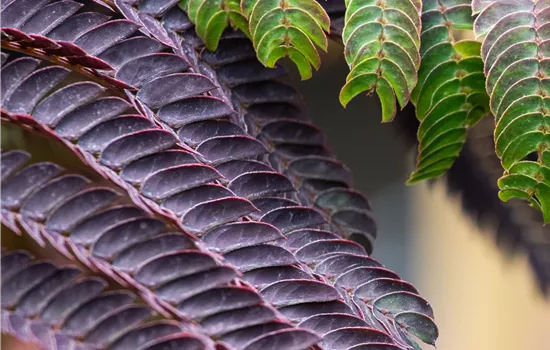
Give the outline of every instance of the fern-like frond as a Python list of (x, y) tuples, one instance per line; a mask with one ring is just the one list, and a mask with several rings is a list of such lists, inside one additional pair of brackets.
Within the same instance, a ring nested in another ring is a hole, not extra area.
[(197, 35), (204, 41), (206, 48), (212, 51), (216, 50), (221, 36), (228, 26), (239, 29), (249, 37), (251, 36), (248, 28), (248, 21), (241, 12), (240, 4), (240, 0), (181, 0), (179, 6), (186, 11), (190, 19), (195, 25)]
[[(476, 36), (483, 39), (481, 51), (485, 66), (484, 71), (487, 78), (486, 89), (491, 98), (490, 106), (496, 120), (495, 147), (504, 169), (504, 175), (499, 180), (499, 197), (504, 201), (516, 198), (527, 200), (532, 207), (542, 211), (545, 223), (550, 223), (550, 135), (548, 121), (550, 117), (549, 100), (550, 89), (548, 83), (550, 50), (547, 44), (550, 36), (547, 29), (550, 25), (550, 4), (546, 1), (516, 0), (518, 1), (497, 0), (493, 1), (474, 1), (472, 5), (475, 14), (479, 13), (474, 26)], [(530, 154), (536, 154), (536, 160), (528, 160)]]
[(96, 349), (105, 348), (121, 350), (132, 349), (154, 350), (166, 347), (192, 349), (215, 349), (214, 342), (201, 332), (198, 327), (189, 322), (180, 322), (164, 318), (154, 311), (148, 308), (140, 298), (127, 290), (112, 290), (117, 287), (94, 275), (86, 274), (75, 266), (57, 266), (52, 262), (35, 259), (30, 253), (20, 250), (2, 250), (2, 332), (11, 334), (23, 341), (35, 343), (45, 349)]
[(382, 107), (382, 120), (387, 123), (394, 118), (396, 111), (396, 98), (402, 108), (407, 105), (412, 91), (417, 83), (417, 74), (420, 64), (420, 36), (421, 22), (420, 18), (421, 4), (418, 0), (347, 0), (346, 4), (345, 25), (343, 29), (342, 38), (345, 45), (345, 57), (351, 71), (346, 79), (346, 83), (340, 94), (340, 101), (345, 106), (356, 96), (365, 92), (369, 94), (376, 92), (380, 99)]
[(249, 30), (259, 61), (268, 67), (273, 67), (282, 57), (289, 57), (296, 65), (303, 79), (309, 79), (312, 74), (311, 65), (316, 69), (320, 68), (321, 60), (316, 47), (327, 50), (327, 42), (325, 31), (329, 32), (330, 19), (321, 6), (315, 0), (241, 0), (241, 8), (249, 23)]
[(442, 175), (448, 170), (460, 153), (466, 138), (466, 130), (489, 113), (489, 99), (484, 89), (485, 81), (483, 70), (483, 65), (480, 55), (481, 43), (471, 40), (456, 40), (453, 31), (474, 28), (470, 0), (434, 0), (424, 2), (422, 18), (421, 52), (422, 62), (419, 72), (418, 83), (410, 98), (415, 105), (417, 118), (421, 123), (418, 131), (419, 153), (416, 169), (407, 183), (413, 183)]

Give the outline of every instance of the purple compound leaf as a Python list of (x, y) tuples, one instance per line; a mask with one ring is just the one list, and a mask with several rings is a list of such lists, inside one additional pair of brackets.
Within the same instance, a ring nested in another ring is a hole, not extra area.
[[(33, 118), (50, 126), (55, 126), (67, 115), (81, 106), (85, 105), (93, 100), (103, 92), (105, 88), (93, 82), (80, 82), (69, 85), (58, 90), (53, 93), (40, 102), (33, 112)], [(102, 114), (96, 114), (95, 108), (101, 107), (101, 105), (92, 105), (85, 110), (94, 116), (98, 116)], [(108, 112), (105, 109), (97, 112)]]
[(199, 152), (207, 163), (215, 165), (233, 160), (248, 159), (253, 159), (267, 152), (267, 151), (263, 144), (251, 137), (247, 136), (220, 136), (203, 141), (197, 148), (197, 152)]
[(36, 286), (22, 297), (19, 301), (17, 307), (19, 313), (25, 316), (30, 317), (38, 315), (53, 298), (59, 292), (72, 280), (82, 272), (78, 269), (74, 268), (66, 268), (57, 270), (54, 274), (50, 275), (38, 285)]
[(243, 274), (243, 279), (253, 285), (260, 289), (281, 280), (294, 280), (315, 279), (305, 271), (293, 266), (282, 266), (280, 267), (269, 267), (252, 270)]
[(48, 3), (48, 0), (16, 0), (10, 2), (2, 7), (1, 18), (2, 26), (7, 27), (18, 28)]
[(2, 107), (8, 112), (16, 114), (30, 114), (38, 102), (66, 77), (69, 73), (69, 70), (65, 68), (57, 66), (51, 66), (39, 69), (30, 74), (26, 77), (14, 88), (12, 93), (7, 96), (3, 102)]
[(153, 342), (153, 344), (149, 343), (142, 346), (137, 349), (140, 350), (163, 350), (170, 349), (203, 350), (212, 350), (214, 347), (209, 347), (203, 342), (201, 338), (193, 337), (184, 333), (165, 337)]
[(110, 260), (118, 253), (127, 248), (133, 244), (162, 232), (167, 228), (165, 222), (151, 218), (145, 217), (143, 218), (133, 218), (126, 221), (122, 221), (105, 232), (94, 242), (92, 249), (92, 254), (97, 257)]
[(182, 100), (161, 107), (158, 113), (158, 118), (173, 128), (178, 128), (186, 124), (206, 120), (210, 120), (228, 116), (234, 113), (232, 107), (223, 100), (214, 97), (206, 96), (195, 96), (195, 97)]
[(297, 202), (289, 199), (276, 197), (265, 197), (252, 200), (252, 203), (261, 211), (256, 213), (250, 214), (251, 217), (255, 220), (260, 220), (262, 216), (271, 211), (278, 208), (289, 207), (293, 207), (298, 206)]
[(151, 155), (140, 158), (130, 163), (123, 168), (120, 174), (125, 181), (135, 184), (141, 184), (152, 174), (161, 170), (180, 165), (197, 163), (197, 161), (192, 154), (181, 150), (168, 150), (166, 151), (158, 152)]
[(356, 268), (349, 270), (343, 274), (338, 277), (335, 284), (347, 290), (352, 290), (358, 287), (366, 282), (379, 278), (388, 278), (399, 279), (399, 277), (393, 272), (387, 269), (378, 267), (356, 267)]
[(104, 122), (94, 127), (83, 134), (78, 140), (77, 144), (90, 153), (99, 153), (110, 143), (115, 139), (121, 136), (140, 131), (150, 129), (154, 126), (150, 120), (140, 115), (122, 115)]
[(75, 227), (73, 229), (70, 234), (71, 240), (80, 245), (89, 245), (96, 241), (102, 233), (115, 224), (125, 221), (129, 219), (138, 217), (143, 215), (143, 212), (134, 206), (115, 206), (99, 212), (93, 215), (89, 216)]
[(348, 349), (356, 345), (367, 343), (378, 343), (383, 342), (392, 344), (392, 338), (385, 333), (375, 329), (363, 327), (350, 327), (340, 329), (330, 332), (324, 336), (321, 345), (327, 348), (338, 350)]
[(143, 86), (138, 92), (136, 97), (151, 108), (156, 108), (181, 100), (198, 95), (216, 88), (215, 84), (205, 76), (200, 74), (184, 73), (177, 73), (163, 76), (153, 80)]
[(171, 211), (178, 216), (184, 215), (191, 208), (203, 202), (234, 196), (235, 194), (223, 186), (214, 184), (205, 184), (173, 195), (162, 202), (162, 207)]
[(282, 330), (278, 330), (262, 336), (252, 341), (244, 346), (243, 350), (274, 350), (278, 349), (297, 350), (304, 349), (314, 345), (319, 342), (320, 338), (318, 335), (305, 329), (284, 329)]
[(139, 347), (161, 338), (181, 332), (181, 326), (174, 322), (164, 321), (156, 321), (134, 328), (115, 341), (109, 348), (113, 350), (138, 349)]
[(106, 146), (101, 154), (100, 159), (101, 163), (113, 168), (120, 168), (127, 165), (131, 162), (146, 156), (154, 154), (172, 147), (178, 142), (171, 132), (155, 129), (150, 129), (137, 132), (118, 138)]
[(1, 75), (2, 73), (0, 102), (3, 107), (4, 105), (4, 101), (6, 101), (23, 80), (26, 77), (38, 67), (40, 61), (29, 57), (22, 57), (5, 64), (7, 65), (2, 64)]
[(237, 197), (228, 197), (220, 199), (204, 202), (195, 206), (191, 209), (183, 216), (182, 221), (183, 226), (190, 232), (198, 234), (203, 233), (217, 226), (228, 223), (257, 210), (250, 201)]
[(370, 303), (379, 297), (391, 293), (401, 291), (406, 291), (411, 293), (418, 294), (416, 288), (409, 283), (401, 280), (387, 277), (380, 277), (362, 284), (356, 288), (354, 292), (354, 296), (362, 300), (366, 303)]
[(323, 135), (319, 129), (309, 123), (291, 120), (277, 120), (264, 125), (261, 129), (261, 133), (257, 136), (260, 138), (264, 138), (274, 143), (287, 143), (305, 145), (317, 145), (322, 146), (325, 141)]
[(137, 88), (141, 88), (147, 83), (155, 79), (171, 74), (181, 72), (189, 67), (189, 62), (183, 57), (178, 55), (167, 53), (155, 53), (135, 58), (123, 64), (115, 74), (115, 78)]
[(46, 229), (62, 233), (67, 232), (77, 225), (81, 221), (90, 215), (106, 207), (113, 202), (119, 197), (118, 193), (108, 188), (93, 188), (79, 192), (67, 200), (53, 211), (48, 218), (46, 222)]
[(383, 265), (371, 258), (362, 254), (344, 253), (336, 255), (328, 256), (316, 265), (315, 272), (328, 276), (337, 276), (357, 267), (383, 267)]
[(274, 227), (267, 224), (255, 222), (242, 222), (238, 223), (234, 223), (218, 227), (207, 232), (201, 239), (209, 246), (223, 253), (250, 246), (253, 246), (283, 238), (280, 232)]
[(118, 69), (127, 62), (137, 57), (156, 53), (160, 51), (164, 48), (164, 45), (153, 39), (139, 36), (140, 37), (132, 37), (121, 41), (116, 45), (110, 47), (101, 53), (98, 57), (106, 62), (115, 69)]
[(286, 235), (286, 239), (282, 240), (277, 243), (286, 248), (293, 250), (298, 249), (310, 243), (318, 241), (331, 240), (338, 239), (337, 235), (328, 231), (309, 229), (305, 229), (299, 230)]
[(363, 247), (355, 242), (338, 239), (331, 240), (325, 240), (309, 243), (296, 251), (296, 257), (301, 261), (305, 262), (322, 261), (328, 255), (332, 253), (347, 253), (361, 255), (367, 255)]
[(117, 292), (106, 292), (99, 296), (93, 298), (84, 304), (76, 311), (71, 314), (64, 322), (62, 329), (64, 333), (77, 337), (81, 337), (86, 334), (102, 321), (106, 314), (112, 310), (131, 304), (135, 301), (136, 296), (128, 292), (115, 291)]
[(63, 169), (57, 165), (52, 163), (37, 163), (22, 170), (2, 183), (1, 199), (3, 208), (17, 208), (21, 206), (24, 198), (30, 194), (39, 187), (61, 173)]
[(171, 253), (182, 250), (194, 248), (195, 246), (194, 242), (187, 237), (177, 233), (167, 233), (153, 237), (152, 239), (143, 241), (135, 244), (119, 253), (113, 262), (113, 266), (124, 271), (131, 272), (135, 272), (140, 265), (144, 264), (152, 258), (165, 254)]
[(1, 180), (2, 182), (23, 167), (23, 166), (30, 158), (30, 154), (26, 152), (18, 150), (11, 151), (5, 152), (1, 154), (1, 165), (2, 163), (1, 172)]
[(150, 176), (143, 182), (142, 189), (142, 193), (146, 196), (155, 200), (162, 200), (179, 192), (185, 191), (215, 180), (222, 176), (213, 168), (208, 166), (197, 164), (189, 164), (187, 165), (182, 165), (158, 171)]
[(267, 68), (256, 59), (249, 60), (238, 62), (224, 66), (217, 71), (219, 81), (229, 86), (235, 86), (256, 81), (262, 81), (268, 79), (275, 79), (287, 74), (286, 70), (280, 66), (276, 66), (275, 68)]
[(192, 275), (180, 278), (163, 285), (157, 289), (157, 294), (163, 299), (169, 302), (178, 303), (182, 302), (184, 300), (213, 288), (218, 287), (228, 282), (237, 277), (236, 271), (230, 267), (220, 266)]
[(14, 276), (20, 271), (26, 267), (33, 258), (31, 254), (26, 251), (18, 250), (19, 251), (2, 252), (1, 261), (1, 280), (2, 284), (9, 279)]
[(311, 227), (315, 227), (324, 224), (325, 220), (319, 212), (308, 207), (302, 207), (299, 206), (295, 207), (289, 207), (276, 209), (271, 211), (264, 215), (261, 219), (262, 222), (268, 223), (276, 227), (284, 234), (300, 229)]
[(211, 256), (202, 252), (190, 251), (181, 251), (177, 252), (164, 254), (145, 263), (136, 273), (136, 280), (146, 286), (157, 286), (172, 280), (205, 271), (217, 266), (215, 259)]
[(362, 319), (358, 317), (346, 314), (320, 314), (311, 317), (301, 322), (297, 327), (302, 327), (308, 329), (317, 333), (323, 335), (337, 329), (353, 327), (367, 327), (367, 323)]
[[(190, 317), (195, 318), (202, 318), (217, 314), (217, 313), (229, 311), (252, 306), (259, 305), (262, 301), (259, 295), (248, 287), (238, 287), (232, 286), (230, 287), (215, 288), (188, 299), (178, 305), (178, 309)], [(223, 302), (218, 301), (223, 300)]]
[(275, 172), (252, 172), (250, 173), (245, 173), (235, 178), (228, 184), (228, 188), (237, 195), (252, 200), (258, 198), (280, 194), (290, 192), (294, 192), (294, 188), (291, 182), (282, 174)]
[(227, 312), (221, 313), (208, 317), (201, 322), (201, 325), (208, 334), (217, 337), (242, 328), (259, 325), (276, 320), (277, 318), (275, 310), (269, 307), (258, 305), (260, 306), (253, 306)]
[(270, 333), (281, 330), (286, 329), (292, 328), (291, 324), (279, 321), (271, 322), (265, 323), (261, 325), (249, 327), (226, 334), (227, 335), (222, 336), (221, 340), (226, 343), (236, 348), (242, 348), (246, 344), (256, 340), (264, 334)]
[(95, 344), (99, 347), (105, 347), (123, 334), (129, 331), (139, 324), (152, 317), (152, 311), (142, 306), (132, 305), (127, 305), (111, 312), (105, 320), (87, 335), (87, 339), (90, 343)]
[(274, 305), (278, 307), (313, 302), (319, 302), (332, 301), (341, 299), (340, 295), (336, 289), (323, 283), (310, 280), (283, 280), (274, 283), (262, 289), (261, 294)]
[(136, 23), (126, 20), (113, 20), (92, 28), (78, 37), (74, 42), (74, 43), (89, 54), (94, 56), (101, 53), (118, 42), (128, 37), (136, 31), (140, 27)]
[(24, 32), (45, 35), (61, 23), (78, 11), (83, 5), (77, 2), (69, 0), (62, 0), (40, 8), (40, 9), (35, 15), (25, 22), (21, 29)]
[(299, 263), (298, 262), (292, 253), (281, 247), (267, 244), (260, 244), (231, 251), (231, 252), (224, 254), (225, 261), (230, 264), (236, 267), (239, 271), (244, 272), (260, 268), (279, 266), (285, 266)]
[(269, 172), (274, 170), (271, 167), (262, 162), (250, 160), (236, 160), (218, 165), (216, 168), (224, 177), (230, 181), (244, 173), (255, 172)]
[(84, 134), (99, 124), (131, 110), (132, 106), (123, 99), (115, 97), (101, 98), (80, 107), (67, 114), (59, 122), (55, 128), (56, 133), (62, 137), (71, 140), (77, 140)]
[(245, 135), (247, 134), (238, 126), (232, 122), (220, 120), (205, 120), (203, 121), (197, 122), (185, 125), (178, 131), (179, 138), (184, 142), (194, 147), (198, 146), (203, 141), (212, 138), (220, 136)]
[(338, 300), (334, 301), (319, 303), (321, 302), (314, 302), (298, 304), (280, 308), (279, 311), (293, 322), (298, 323), (314, 315), (321, 314), (341, 314), (341, 313), (353, 315), (355, 314), (352, 310), (349, 305), (342, 301)]
[(24, 295), (51, 275), (55, 273), (56, 270), (54, 265), (50, 263), (44, 262), (42, 263), (36, 263), (27, 267), (10, 278), (3, 283), (1, 292), (2, 296), (1, 304), (3, 308), (7, 308), (15, 306)]

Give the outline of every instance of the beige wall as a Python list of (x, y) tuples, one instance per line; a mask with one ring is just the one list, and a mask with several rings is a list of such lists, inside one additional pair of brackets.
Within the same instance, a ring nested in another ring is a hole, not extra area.
[(446, 350), (550, 350), (550, 302), (543, 299), (537, 289), (525, 256), (520, 253), (510, 259), (496, 249), (491, 237), (487, 232), (483, 235), (477, 227), (462, 214), (457, 198), (450, 200), (441, 184), (430, 189), (425, 183), (412, 188), (410, 220), (414, 236), (411, 252), (413, 268), (413, 280), (423, 296), (432, 303), (440, 333), (437, 349)]

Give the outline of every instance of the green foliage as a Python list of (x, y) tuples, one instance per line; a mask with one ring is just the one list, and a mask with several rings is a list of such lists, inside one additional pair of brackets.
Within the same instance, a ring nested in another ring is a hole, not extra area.
[(485, 73), (487, 78), (486, 89), (491, 98), (490, 106), (496, 121), (495, 140), (496, 152), (504, 169), (504, 175), (498, 181), (500, 189), (499, 197), (505, 202), (513, 198), (525, 199), (534, 207), (542, 211), (546, 223), (550, 223), (550, 97), (550, 59), (549, 31), (550, 21), (550, 3), (546, 1), (518, 0), (513, 2), (500, 0), (494, 1), (485, 1), (473, 0), (474, 13), (480, 13), (475, 22), (474, 29), (476, 37), (484, 39), (481, 49), (482, 58), (485, 64)]
[(207, 48), (212, 51), (216, 50), (220, 37), (225, 29), (230, 25), (234, 28), (239, 29), (250, 37), (248, 30), (248, 22), (241, 13), (239, 0), (180, 0), (179, 6), (186, 11), (190, 20), (196, 24), (196, 33), (204, 42)]
[(312, 65), (316, 70), (320, 68), (321, 61), (317, 48), (318, 46), (326, 52), (328, 43), (325, 33), (330, 31), (330, 19), (322, 7), (314, 0), (241, 0), (181, 0), (179, 6), (186, 11), (190, 19), (196, 26), (196, 33), (204, 42), (206, 47), (212, 51), (216, 50), (222, 33), (229, 25), (244, 32), (253, 42), (259, 61), (271, 69), (282, 57), (289, 57), (296, 65), (303, 80), (312, 77)]
[(321, 62), (316, 46), (327, 51), (327, 39), (324, 31), (329, 31), (330, 19), (322, 7), (315, 0), (241, 0), (241, 11), (249, 21), (249, 31), (259, 60), (268, 67), (274, 67), (277, 61), (284, 57), (289, 57), (296, 65), (303, 80), (312, 76), (311, 65), (317, 70), (320, 66)]
[[(543, 211), (546, 222), (550, 222), (550, 141), (548, 121), (550, 116), (549, 87), (550, 61), (545, 59), (550, 53), (550, 46), (544, 41), (549, 39), (550, 5), (547, 1), (517, 0), (345, 0), (346, 9), (342, 34), (345, 58), (351, 70), (340, 93), (340, 101), (344, 107), (358, 95), (376, 93), (381, 101), (383, 122), (390, 122), (396, 114), (398, 104), (402, 109), (411, 101), (415, 106), (420, 126), (418, 131), (419, 151), (416, 168), (408, 180), (409, 184), (443, 175), (459, 156), (465, 142), (468, 129), (492, 112), (496, 119), (495, 141), (497, 153), (506, 172), (499, 182), (501, 199), (522, 198), (528, 200), (532, 206)], [(229, 26), (241, 30), (251, 39), (259, 61), (272, 68), (282, 58), (287, 57), (295, 63), (302, 78), (307, 80), (321, 64), (318, 48), (326, 51), (330, 19), (316, 0), (180, 0), (180, 7), (185, 10), (208, 49), (215, 50), (223, 31)], [(458, 39), (457, 30), (473, 30), (484, 42)]]
[(345, 106), (357, 95), (364, 92), (370, 94), (376, 91), (381, 101), (382, 107), (382, 121), (387, 122), (394, 118), (396, 111), (396, 98), (402, 108), (406, 106), (409, 101), (411, 93), (417, 82), (417, 74), (420, 64), (420, 29), (421, 25), (420, 16), (421, 5), (419, 0), (346, 0), (345, 26), (343, 31), (342, 38), (345, 45), (345, 58), (351, 70), (346, 79), (346, 83), (340, 94), (340, 102)]
[(411, 100), (416, 107), (417, 117), (421, 124), (418, 131), (419, 153), (416, 169), (407, 183), (414, 183), (444, 174), (458, 157), (465, 141), (467, 128), (472, 126), (489, 113), (489, 99), (485, 91), (485, 78), (483, 72), (483, 63), (480, 56), (481, 45), (478, 41), (465, 40), (459, 41), (455, 39), (453, 29), (473, 29), (473, 20), (470, 0), (429, 0), (423, 2), (421, 45), (421, 56), (422, 62), (419, 72), (418, 83), (411, 96)]

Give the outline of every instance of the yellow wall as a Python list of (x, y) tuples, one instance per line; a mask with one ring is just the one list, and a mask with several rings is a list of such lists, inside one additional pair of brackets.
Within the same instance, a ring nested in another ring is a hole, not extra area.
[(550, 350), (550, 302), (544, 300), (537, 289), (526, 258), (520, 253), (510, 259), (497, 250), (492, 238), (487, 232), (483, 235), (477, 227), (462, 214), (457, 197), (450, 201), (441, 184), (431, 188), (424, 184), (413, 187), (410, 221), (415, 235), (411, 249), (415, 284), (423, 296), (429, 300), (434, 308), (436, 320), (440, 330), (440, 337), (437, 348), (443, 350)]

